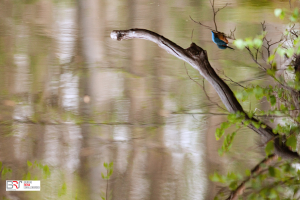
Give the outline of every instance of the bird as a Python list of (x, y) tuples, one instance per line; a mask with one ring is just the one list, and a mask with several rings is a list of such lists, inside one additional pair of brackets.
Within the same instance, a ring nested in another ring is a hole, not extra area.
[(217, 44), (218, 48), (223, 49), (229, 48), (230, 49), (234, 50), (234, 48), (228, 46), (228, 41), (224, 33), (215, 31), (211, 31), (212, 33), (212, 39), (215, 44)]

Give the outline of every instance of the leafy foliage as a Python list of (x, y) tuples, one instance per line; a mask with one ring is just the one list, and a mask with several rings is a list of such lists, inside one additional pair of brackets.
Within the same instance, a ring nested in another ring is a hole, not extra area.
[[(12, 173), (12, 169), (9, 167), (3, 166), (3, 167), (4, 168), (0, 169), (1, 171), (2, 169), (1, 176), (2, 180), (6, 179), (10, 177), (11, 177)], [(1, 163), (1, 167), (2, 167), (2, 162)]]
[[(39, 162), (36, 161), (35, 160), (33, 164), (32, 162), (28, 160), (27, 163), (27, 173), (24, 174), (22, 178), (24, 180), (40, 180), (42, 178), (46, 179), (50, 177), (51, 173), (50, 169), (48, 165), (44, 165)], [(39, 170), (36, 170), (37, 169)]]
[(108, 163), (104, 162), (103, 165), (105, 168), (107, 172), (106, 175), (103, 173), (101, 173), (102, 178), (107, 181), (106, 191), (105, 192), (101, 192), (101, 199), (104, 200), (108, 200), (112, 199), (112, 190), (110, 191), (108, 191), (108, 181), (112, 175), (113, 173), (113, 162)]
[(66, 194), (67, 190), (67, 186), (65, 182), (61, 185), (63, 186), (59, 189), (58, 194), (59, 198), (60, 197)]
[(102, 178), (106, 180), (110, 179), (111, 176), (113, 172), (113, 162), (110, 162), (109, 164), (105, 162), (104, 162), (103, 166), (107, 169), (107, 173), (105, 176), (104, 173), (101, 173)]
[[(261, 108), (251, 108), (246, 112), (248, 116), (238, 113), (228, 115), (227, 120), (220, 125), (216, 130), (215, 136), (218, 141), (223, 137), (223, 144), (219, 152), (222, 155), (230, 150), (235, 136), (240, 128), (251, 124), (257, 128), (266, 128), (266, 124), (270, 124), (275, 123), (273, 131), (276, 135), (265, 143), (265, 150), (266, 158), (257, 166), (251, 170), (247, 169), (244, 176), (238, 174), (234, 172), (223, 175), (215, 172), (210, 178), (212, 181), (220, 183), (231, 191), (231, 197), (220, 192), (215, 199), (230, 199), (235, 195), (240, 196), (242, 193), (246, 199), (294, 199), (299, 192), (300, 174), (300, 164), (292, 160), (286, 160), (284, 161), (279, 158), (275, 160), (274, 141), (279, 139), (283, 144), (287, 146), (293, 151), (297, 151), (297, 140), (300, 130), (300, 111), (299, 113), (300, 101), (300, 32), (296, 27), (295, 23), (299, 23), (299, 8), (289, 10), (287, 9), (275, 9), (273, 14), (283, 20), (289, 20), (287, 27), (282, 37), (279, 41), (273, 43), (267, 39), (266, 25), (262, 22), (262, 33), (255, 37), (235, 40), (234, 45), (241, 50), (247, 50), (253, 60), (262, 71), (273, 79), (275, 84), (267, 86), (255, 85), (248, 85), (240, 91), (235, 92), (236, 97), (240, 103), (249, 102), (249, 99), (265, 100), (269, 103), (269, 107)], [(227, 134), (225, 131), (234, 125), (239, 129)], [(282, 70), (282, 66), (287, 66), (279, 76), (277, 72)], [(277, 63), (282, 59), (286, 63)]]

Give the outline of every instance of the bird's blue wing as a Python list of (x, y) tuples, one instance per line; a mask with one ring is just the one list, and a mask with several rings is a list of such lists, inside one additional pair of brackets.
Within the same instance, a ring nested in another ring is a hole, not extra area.
[(227, 46), (227, 43), (219, 39), (216, 34), (212, 31), (212, 38), (213, 42), (217, 44), (218, 45), (223, 45)]

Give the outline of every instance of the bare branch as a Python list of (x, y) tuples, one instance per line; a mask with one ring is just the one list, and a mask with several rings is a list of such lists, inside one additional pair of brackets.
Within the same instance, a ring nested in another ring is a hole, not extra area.
[(266, 28), (265, 21), (263, 22), (261, 22), (263, 32), (264, 31), (266, 31)]
[[(228, 3), (224, 4), (226, 5), (221, 8), (218, 8), (215, 12), (214, 1), (215, 0), (210, 1), (212, 0), (209, 0), (210, 3), (213, 11), (213, 21), (215, 26), (215, 31), (217, 31), (218, 32), (216, 20), (216, 17), (217, 13), (229, 5)], [(214, 29), (213, 29), (210, 27), (201, 23), (202, 22), (198, 22), (192, 19), (190, 15), (190, 19), (196, 23), (209, 29), (212, 31), (214, 31)], [(236, 30), (234, 30), (228, 38), (232, 39), (234, 38), (234, 34), (232, 33)]]
[(186, 67), (185, 62), (184, 65), (185, 67), (186, 73), (190, 79), (200, 86), (200, 88), (201, 86), (207, 98), (211, 103), (215, 105), (221, 109), (225, 111), (228, 111), (222, 107), (217, 103), (211, 100), (206, 91), (204, 81), (204, 77), (203, 80), (203, 85), (202, 85), (196, 81), (192, 78), (190, 76)]
[(193, 17), (189, 16), (190, 18), (193, 22), (205, 27), (212, 31), (214, 30), (209, 26), (205, 25), (200, 22), (198, 22), (191, 18)]
[(226, 34), (226, 37), (231, 39), (235, 40), (235, 35), (234, 34), (236, 30), (236, 26), (235, 28), (232, 32), (230, 29), (230, 34), (228, 37)]
[(257, 61), (257, 57), (255, 58), (251, 51), (249, 47), (245, 47), (248, 51), (253, 61), (264, 71), (266, 71), (266, 69)]
[(297, 33), (294, 29), (295, 28), (295, 24), (293, 24), (289, 31), (289, 32), (297, 38), (298, 38), (298, 34)]
[(225, 76), (225, 77), (229, 79), (229, 80), (224, 79), (227, 81), (229, 81), (245, 89), (248, 88), (244, 86), (239, 83), (234, 81), (229, 77), (223, 72), (223, 71), (217, 70)]
[(228, 6), (230, 4), (226, 3), (226, 5), (221, 8), (218, 9), (215, 13), (215, 15), (221, 10)]

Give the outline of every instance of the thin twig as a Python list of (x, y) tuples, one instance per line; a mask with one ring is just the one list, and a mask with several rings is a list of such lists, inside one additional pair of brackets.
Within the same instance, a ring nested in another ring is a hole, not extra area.
[(213, 10), (213, 19), (215, 26), (215, 30), (218, 31), (217, 29), (216, 20), (215, 22), (216, 13), (214, 7), (214, 0), (213, 0), (211, 5)]
[(232, 32), (232, 30), (230, 30), (230, 36), (228, 36), (226, 37), (234, 40), (235, 40), (235, 35), (234, 34), (236, 30), (236, 26), (235, 28)]
[(205, 89), (204, 80), (203, 78), (203, 85), (202, 85), (196, 81), (192, 78), (190, 76), (186, 67), (185, 63), (184, 61), (184, 65), (185, 67), (186, 73), (190, 79), (200, 86), (201, 86), (206, 96), (209, 101), (223, 110), (228, 111), (222, 107), (217, 103), (211, 100), (207, 93)]
[(211, 4), (213, 11), (213, 19), (215, 27), (215, 30), (218, 31), (217, 28), (216, 20), (216, 16), (218, 12), (226, 7), (227, 7), (228, 3), (226, 3), (226, 5), (221, 8), (219, 8), (216, 12), (215, 9), (214, 4), (214, 0), (213, 0)]
[(256, 58), (255, 60), (255, 58), (251, 51), (249, 47), (245, 47), (248, 51), (252, 59), (262, 70), (266, 71), (266, 70), (257, 60)]
[(224, 80), (229, 81), (230, 81), (235, 84), (245, 89), (248, 88), (242, 85), (237, 82), (234, 81), (223, 72), (222, 71), (217, 69), (220, 73), (222, 73), (225, 77), (229, 79), (229, 80), (224, 79)]
[(215, 15), (221, 10), (228, 6), (230, 4), (226, 3), (226, 5), (221, 8), (218, 9), (215, 13)]
[[(218, 32), (216, 20), (216, 17), (217, 13), (229, 5), (228, 3), (224, 4), (226, 5), (221, 8), (218, 8), (215, 12), (214, 1), (214, 0), (213, 1), (209, 0), (210, 3), (213, 11), (213, 20), (215, 27), (215, 31), (217, 31)], [(191, 18), (193, 17), (189, 16), (192, 21), (211, 30), (212, 31), (214, 31), (214, 29), (209, 26), (205, 25), (200, 22), (198, 22)], [(227, 37), (231, 39), (235, 38), (234, 37), (234, 34), (233, 33), (235, 30), (233, 32), (232, 31), (230, 36)]]
[[(106, 192), (106, 200), (109, 200), (107, 199), (108, 191), (108, 179), (107, 179)], [(108, 167), (107, 169), (107, 177), (108, 175)]]
[(193, 22), (205, 27), (211, 30), (212, 31), (214, 30), (209, 26), (205, 25), (200, 22), (195, 21), (191, 16), (189, 16), (190, 18)]
[(272, 163), (272, 161), (276, 160), (278, 157), (277, 155), (273, 154), (269, 156), (267, 156), (269, 157), (264, 159), (259, 163), (251, 170), (251, 174), (236, 188), (238, 189), (233, 190), (230, 195), (226, 200), (234, 200), (238, 199), (239, 196), (243, 194), (245, 189), (246, 189), (246, 183), (253, 177), (261, 173), (262, 173), (262, 164), (268, 165)]

